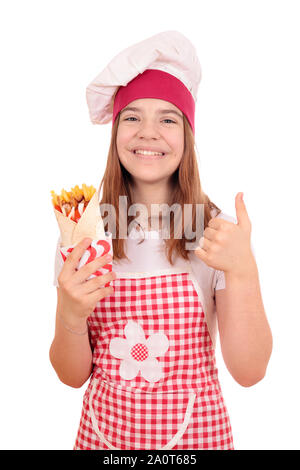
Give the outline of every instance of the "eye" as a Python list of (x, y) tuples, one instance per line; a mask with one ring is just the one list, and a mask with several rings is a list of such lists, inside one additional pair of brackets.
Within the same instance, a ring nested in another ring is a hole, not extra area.
[(131, 119), (137, 119), (134, 117), (129, 117), (124, 119), (126, 121), (127, 121)]
[[(130, 117), (124, 118), (124, 121), (136, 120), (138, 119), (132, 116)], [(164, 121), (170, 121), (166, 123), (170, 124), (168, 123), (172, 123), (176, 124), (176, 122), (168, 118), (167, 118), (162, 121), (166, 122)]]

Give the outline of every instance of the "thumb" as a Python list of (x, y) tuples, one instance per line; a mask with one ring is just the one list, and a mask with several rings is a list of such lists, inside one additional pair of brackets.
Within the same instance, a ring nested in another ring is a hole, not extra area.
[(237, 224), (243, 228), (249, 228), (250, 226), (250, 220), (247, 211), (245, 203), (243, 199), (243, 193), (241, 192), (236, 195), (235, 200), (236, 216), (237, 220)]

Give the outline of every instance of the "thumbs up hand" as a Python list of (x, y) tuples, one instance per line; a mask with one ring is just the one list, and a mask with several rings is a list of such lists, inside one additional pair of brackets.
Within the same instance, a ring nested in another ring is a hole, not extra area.
[(237, 224), (227, 221), (223, 219), (214, 217), (209, 221), (208, 226), (204, 231), (199, 243), (199, 247), (196, 248), (195, 253), (199, 259), (212, 268), (237, 275), (242, 275), (252, 268), (256, 265), (255, 259), (251, 249), (251, 224), (243, 198), (243, 193), (238, 193), (235, 198), (235, 203)]

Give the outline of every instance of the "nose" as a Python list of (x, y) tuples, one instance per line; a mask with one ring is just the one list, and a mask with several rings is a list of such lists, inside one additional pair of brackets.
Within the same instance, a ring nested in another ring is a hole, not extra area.
[(159, 132), (155, 123), (154, 123), (149, 120), (148, 121), (144, 120), (140, 125), (137, 134), (138, 137), (141, 138), (149, 139), (154, 138), (159, 138), (160, 136)]

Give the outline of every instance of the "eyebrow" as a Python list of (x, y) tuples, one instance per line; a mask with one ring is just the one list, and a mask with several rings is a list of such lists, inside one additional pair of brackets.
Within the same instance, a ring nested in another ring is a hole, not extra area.
[[(157, 113), (161, 114), (165, 114), (172, 113), (177, 115), (178, 117), (182, 118), (184, 117), (175, 110), (171, 109), (159, 109), (158, 108)], [(136, 112), (136, 111), (140, 112), (141, 110), (140, 108), (136, 107), (126, 107), (119, 113), (121, 114), (126, 111), (132, 111)]]

